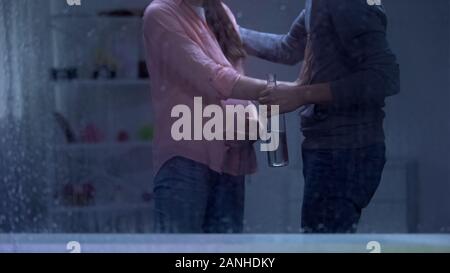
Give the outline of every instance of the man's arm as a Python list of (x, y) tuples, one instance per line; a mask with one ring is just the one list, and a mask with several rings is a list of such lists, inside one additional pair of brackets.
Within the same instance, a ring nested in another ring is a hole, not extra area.
[(280, 105), (280, 112), (289, 112), (307, 104), (327, 104), (338, 110), (356, 106), (382, 107), (386, 97), (394, 95), (400, 92), (400, 74), (396, 58), (390, 49), (386, 37), (387, 20), (382, 6), (369, 6), (366, 0), (328, 0), (328, 9), (339, 40), (346, 52), (349, 63), (353, 64), (354, 72), (343, 78), (327, 83), (303, 86), (299, 85), (295, 86), (282, 84), (275, 90), (267, 90), (262, 92), (259, 102), (265, 104)]
[(303, 60), (307, 37), (307, 32), (305, 26), (305, 11), (301, 11), (303, 12), (297, 17), (288, 34), (284, 35), (279, 35), (259, 32), (247, 29), (241, 27), (240, 30), (241, 35), (245, 48), (249, 54), (272, 62), (285, 64), (294, 65)]
[(391, 52), (386, 37), (387, 19), (382, 6), (372, 6), (368, 5), (366, 0), (350, 0), (346, 1), (336, 0), (328, 0), (328, 9), (338, 37), (349, 57), (349, 61), (354, 64), (354, 72), (348, 76), (330, 83), (330, 88), (333, 98), (332, 105), (338, 109), (357, 105), (374, 106), (383, 106), (385, 98), (400, 92), (399, 67), (397, 63), (395, 55)]

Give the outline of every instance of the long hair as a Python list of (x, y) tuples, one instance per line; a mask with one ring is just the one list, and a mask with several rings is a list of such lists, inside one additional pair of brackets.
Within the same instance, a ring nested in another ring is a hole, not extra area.
[(234, 63), (240, 59), (247, 56), (243, 43), (230, 18), (223, 5), (221, 0), (205, 0), (204, 5), (206, 17), (207, 22), (212, 31), (215, 35), (218, 42), (226, 58), (232, 63)]

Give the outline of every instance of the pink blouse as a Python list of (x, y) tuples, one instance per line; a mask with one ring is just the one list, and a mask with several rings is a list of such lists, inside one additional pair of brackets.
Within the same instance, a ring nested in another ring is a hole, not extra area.
[[(256, 171), (256, 158), (254, 148), (249, 142), (244, 141), (232, 146), (229, 142), (218, 140), (211, 141), (203, 140), (187, 140), (175, 141), (171, 134), (172, 125), (177, 119), (171, 117), (172, 108), (177, 105), (187, 105), (194, 112), (194, 97), (202, 97), (204, 106), (211, 105), (240, 104), (247, 105), (252, 102), (246, 101), (228, 100), (233, 88), (243, 72), (242, 60), (233, 67), (224, 55), (214, 35), (210, 30), (207, 25), (188, 3), (182, 0), (154, 0), (146, 9), (144, 17), (144, 36), (147, 64), (151, 77), (151, 88), (153, 115), (155, 126), (155, 136), (153, 144), (153, 162), (155, 174), (163, 165), (167, 161), (176, 156), (184, 157), (206, 165), (211, 169), (217, 172), (233, 175), (243, 175), (252, 173)], [(226, 10), (237, 28), (236, 21), (230, 10), (225, 6)]]

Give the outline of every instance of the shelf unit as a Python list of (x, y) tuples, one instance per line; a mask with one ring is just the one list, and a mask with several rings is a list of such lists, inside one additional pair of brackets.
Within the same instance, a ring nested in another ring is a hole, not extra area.
[(89, 213), (108, 212), (112, 210), (117, 211), (124, 211), (128, 212), (136, 210), (144, 209), (145, 210), (150, 210), (154, 207), (151, 204), (147, 203), (135, 203), (137, 204), (117, 205), (100, 206), (72, 207), (64, 207), (64, 206), (56, 208), (53, 212), (56, 213), (68, 214), (79, 213)]
[(136, 80), (128, 79), (117, 79), (105, 80), (83, 79), (77, 79), (79, 80), (74, 80), (54, 81), (53, 84), (55, 86), (60, 86), (69, 85), (81, 87), (93, 87), (95, 88), (104, 86), (105, 87), (129, 88), (133, 90), (141, 90), (149, 88), (150, 84), (148, 79), (140, 79)]
[(57, 146), (57, 151), (78, 151), (93, 150), (97, 151), (114, 149), (127, 150), (139, 148), (140, 149), (151, 149), (153, 145), (149, 142), (126, 142), (122, 143), (90, 143), (92, 144), (86, 143), (80, 143), (60, 145)]
[[(94, 143), (65, 143), (61, 141), (56, 147), (57, 169), (53, 191), (54, 198), (49, 203), (49, 209), (56, 232), (83, 232), (87, 233), (106, 232), (150, 232), (153, 207), (152, 202), (143, 202), (141, 194), (151, 194), (152, 168), (151, 164), (152, 144), (149, 140), (142, 141), (137, 134), (140, 129), (151, 125), (151, 113), (150, 80), (138, 78), (138, 63), (143, 59), (139, 36), (141, 19), (137, 17), (111, 17), (88, 14), (56, 14), (52, 16), (54, 68), (77, 67), (78, 77), (72, 80), (58, 80), (51, 82), (55, 95), (55, 111), (63, 114), (78, 135), (86, 124), (96, 124), (106, 135), (102, 142)], [(63, 187), (69, 184), (79, 189), (87, 182), (95, 186), (95, 198), (101, 199), (84, 206), (64, 204)], [(95, 59), (99, 50), (117, 63), (117, 77), (113, 79), (92, 79)], [(129, 134), (130, 140), (123, 142), (117, 142), (117, 134), (123, 126)], [(113, 196), (120, 195), (120, 202), (112, 201)]]

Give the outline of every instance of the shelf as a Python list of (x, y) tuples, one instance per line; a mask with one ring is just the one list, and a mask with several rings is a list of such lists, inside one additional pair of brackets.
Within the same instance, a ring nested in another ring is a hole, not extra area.
[(138, 16), (109, 16), (105, 15), (87, 14), (65, 14), (61, 13), (59, 14), (54, 14), (51, 16), (53, 21), (54, 20), (81, 20), (85, 21), (88, 20), (109, 21), (116, 21), (121, 22), (119, 21), (128, 22), (142, 22), (142, 17)]
[(124, 79), (99, 80), (84, 79), (80, 79), (76, 80), (61, 80), (52, 82), (55, 86), (62, 85), (84, 86), (88, 86), (90, 87), (94, 86), (121, 87), (134, 87), (145, 88), (150, 87), (150, 83), (149, 79), (139, 79), (135, 80), (131, 79), (130, 80)]
[(150, 203), (142, 203), (140, 204), (122, 204), (106, 205), (79, 207), (69, 207), (67, 206), (63, 207), (59, 207), (51, 209), (51, 213), (86, 213), (109, 212), (118, 212), (138, 210), (144, 210), (146, 209), (151, 210), (154, 206)]
[(71, 151), (75, 152), (79, 151), (92, 150), (102, 151), (107, 150), (114, 150), (118, 149), (123, 150), (134, 149), (138, 148), (145, 149), (152, 149), (152, 142), (126, 142), (124, 143), (91, 143), (93, 144), (87, 143), (72, 144), (58, 145), (56, 150), (63, 151)]

